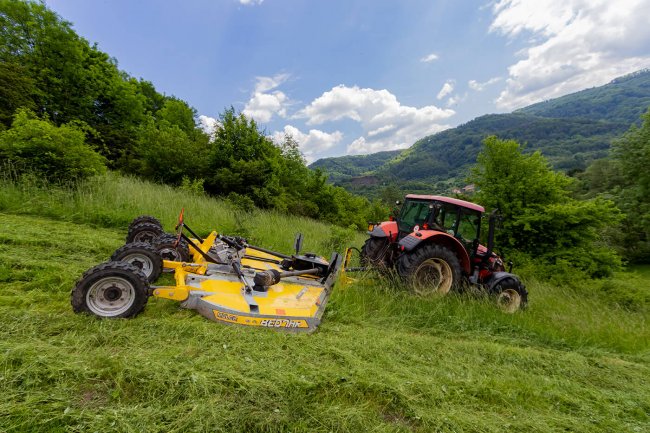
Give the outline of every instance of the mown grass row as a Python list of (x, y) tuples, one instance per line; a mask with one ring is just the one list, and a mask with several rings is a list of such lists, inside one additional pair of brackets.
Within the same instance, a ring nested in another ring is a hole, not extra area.
[[(645, 431), (650, 425), (650, 362), (647, 311), (621, 308), (592, 287), (564, 288), (527, 280), (532, 300), (527, 311), (513, 315), (501, 314), (487, 299), (471, 296), (425, 299), (412, 296), (397, 282), (370, 274), (352, 284), (336, 287), (319, 331), (311, 335), (292, 335), (214, 324), (170, 301), (152, 299), (142, 315), (132, 320), (101, 320), (71, 313), (69, 291), (83, 270), (107, 258), (123, 241), (126, 225), (135, 214), (159, 214), (167, 227), (173, 224), (178, 207), (186, 206), (190, 222), (196, 212), (199, 230), (213, 229), (218, 218), (225, 233), (243, 227), (262, 244), (289, 250), (295, 231), (306, 232), (306, 248), (325, 254), (347, 234), (309, 220), (262, 213), (244, 214), (245, 224), (235, 222), (239, 214), (226, 203), (191, 197), (168, 189), (121, 178), (106, 178), (77, 190), (44, 191), (34, 186), (16, 185), (0, 189), (0, 288), (0, 431), (167, 431), (310, 431), (417, 431), (506, 431), (536, 432), (559, 431)], [(641, 268), (636, 276), (620, 275), (619, 279), (635, 287), (648, 279)], [(165, 202), (147, 196), (132, 202), (133, 189), (150, 191)], [(95, 218), (92, 212), (104, 203), (105, 218)], [(359, 244), (363, 237), (344, 240)]]

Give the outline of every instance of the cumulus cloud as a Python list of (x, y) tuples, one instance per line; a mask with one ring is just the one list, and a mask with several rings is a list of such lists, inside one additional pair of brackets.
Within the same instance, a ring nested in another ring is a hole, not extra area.
[(309, 125), (314, 125), (346, 119), (350, 119), (359, 123), (364, 131), (364, 136), (358, 138), (349, 145), (347, 150), (349, 154), (367, 153), (388, 150), (406, 148), (419, 138), (445, 129), (449, 126), (440, 123), (456, 113), (450, 109), (442, 109), (435, 106), (426, 106), (419, 108), (402, 105), (390, 91), (340, 85), (324, 93), (298, 113), (297, 117), (306, 118)]
[(244, 107), (243, 114), (261, 123), (269, 122), (276, 114), (282, 117), (286, 117), (286, 106), (289, 100), (285, 93), (276, 89), (289, 78), (289, 74), (279, 74), (272, 77), (256, 77), (256, 82), (254, 90), (249, 100)]
[(446, 81), (437, 95), (437, 99), (440, 100), (444, 98), (448, 95), (452, 93), (454, 89), (454, 84), (453, 80), (448, 80), (447, 83)]
[(503, 78), (499, 77), (495, 77), (483, 82), (479, 82), (475, 80), (471, 80), (468, 82), (468, 86), (471, 90), (478, 91), (478, 92), (482, 91), (487, 87), (492, 85), (498, 82)]
[(220, 125), (219, 121), (215, 118), (209, 116), (203, 115), (198, 116), (199, 123), (199, 127), (214, 140), (215, 134), (217, 129)]
[(420, 61), (425, 63), (429, 63), (438, 59), (439, 58), (437, 54), (433, 53), (431, 53), (421, 58)]
[(343, 137), (343, 133), (339, 131), (329, 133), (316, 129), (310, 129), (308, 133), (304, 133), (297, 128), (291, 125), (286, 125), (283, 131), (275, 131), (271, 137), (275, 143), (283, 143), (286, 134), (290, 134), (298, 144), (300, 149), (308, 163), (312, 162), (316, 159), (316, 155), (321, 154), (327, 150), (330, 149), (341, 141)]
[(650, 15), (650, 0), (500, 0), (493, 5), (494, 18), (489, 30), (512, 38), (525, 37), (528, 46), (519, 53), (521, 59), (508, 68), (509, 77), (506, 81), (506, 86), (496, 101), (500, 108), (513, 109), (539, 101), (559, 96), (591, 86), (601, 85), (616, 77), (650, 66), (650, 27), (647, 20)]
[(238, 0), (240, 4), (245, 5), (257, 5), (261, 4), (264, 0)]

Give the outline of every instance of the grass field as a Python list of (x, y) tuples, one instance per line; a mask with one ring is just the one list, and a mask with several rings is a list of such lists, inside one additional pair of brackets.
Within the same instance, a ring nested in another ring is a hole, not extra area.
[(143, 213), (158, 215), (169, 229), (180, 207), (186, 206), (188, 219), (202, 232), (216, 227), (224, 232), (244, 234), (263, 245), (289, 251), (295, 231), (306, 234), (305, 249), (325, 254), (349, 242), (359, 245), (364, 237), (305, 219), (260, 212), (245, 215), (225, 203), (111, 175), (72, 190), (43, 190), (34, 186), (5, 182), (0, 189), (0, 393), (0, 432), (87, 432), (101, 431), (150, 432), (219, 431), (252, 432), (430, 432), (572, 431), (581, 432), (644, 432), (650, 430), (650, 328), (648, 324), (650, 269), (642, 267), (608, 281), (586, 282), (583, 287), (555, 287), (529, 277), (530, 307), (514, 316), (500, 313), (488, 300), (469, 296), (425, 299), (413, 296), (396, 282), (368, 274), (354, 284), (336, 287), (319, 331), (311, 335), (288, 335), (260, 329), (245, 329), (212, 323), (171, 301), (151, 299), (144, 313), (133, 320), (101, 320), (71, 313), (69, 291), (84, 270), (106, 259), (122, 242), (130, 218)]

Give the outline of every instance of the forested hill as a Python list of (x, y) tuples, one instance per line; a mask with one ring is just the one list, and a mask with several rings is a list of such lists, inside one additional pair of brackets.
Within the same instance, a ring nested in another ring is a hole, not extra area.
[(397, 150), (393, 151), (387, 151), (379, 152), (367, 155), (357, 155), (327, 158), (320, 159), (309, 166), (313, 169), (322, 168), (330, 174), (330, 181), (337, 183), (365, 173), (374, 171), (383, 165), (388, 161), (399, 155), (401, 151)]
[(641, 71), (618, 78), (603, 86), (588, 89), (558, 98), (534, 104), (515, 111), (515, 113), (523, 113), (537, 116), (559, 118), (577, 117), (598, 120), (606, 120), (627, 123), (638, 122), (641, 115), (650, 105), (650, 70), (646, 69)]
[[(650, 71), (644, 70), (614, 80), (608, 84), (532, 105), (508, 114), (497, 114), (485, 115), (459, 126), (418, 140), (415, 144), (373, 170), (366, 167), (353, 166), (356, 162), (365, 160), (358, 157), (343, 157), (317, 161), (310, 167), (321, 167), (327, 170), (331, 180), (351, 190), (373, 196), (385, 186), (379, 179), (387, 184), (399, 185), (412, 191), (450, 188), (464, 179), (470, 165), (475, 162), (483, 139), (492, 134), (504, 139), (514, 139), (523, 144), (528, 151), (540, 150), (551, 162), (555, 168), (567, 171), (584, 169), (591, 161), (606, 156), (612, 140), (627, 130), (631, 124), (639, 121), (640, 114), (646, 111), (650, 105)], [(373, 161), (375, 154), (364, 156)]]

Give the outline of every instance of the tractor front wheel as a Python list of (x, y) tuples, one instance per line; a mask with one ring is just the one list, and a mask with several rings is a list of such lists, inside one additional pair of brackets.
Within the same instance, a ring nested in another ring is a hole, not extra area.
[(155, 248), (148, 243), (144, 242), (134, 242), (125, 245), (116, 250), (111, 257), (111, 261), (120, 261), (129, 263), (140, 269), (145, 275), (150, 283), (158, 279), (162, 272), (162, 259)]
[(425, 245), (409, 253), (402, 254), (398, 260), (397, 269), (400, 276), (410, 283), (417, 294), (425, 296), (436, 294), (441, 295), (445, 295), (451, 291), (457, 289), (460, 285), (461, 277), (460, 264), (456, 255), (448, 249), (439, 245)]
[(527, 303), (528, 292), (522, 284), (515, 278), (510, 277), (501, 281), (493, 287), (493, 292), (496, 297), (497, 306), (503, 311), (507, 313), (513, 313), (526, 307)]
[(392, 253), (390, 249), (389, 239), (385, 238), (380, 238), (370, 237), (365, 242), (360, 251), (360, 261), (362, 266), (367, 266), (374, 267), (382, 271), (388, 269), (392, 264)]
[(125, 262), (108, 262), (96, 266), (87, 271), (76, 284), (71, 294), (71, 302), (74, 312), (79, 313), (86, 312), (102, 318), (129, 318), (134, 317), (142, 311), (147, 303), (149, 287), (146, 277), (137, 267)]

